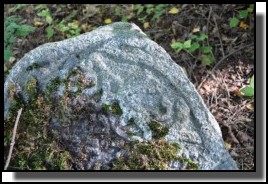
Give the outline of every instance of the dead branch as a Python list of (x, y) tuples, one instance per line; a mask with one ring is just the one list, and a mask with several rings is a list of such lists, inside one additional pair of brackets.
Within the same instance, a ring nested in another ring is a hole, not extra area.
[(12, 140), (11, 140), (9, 152), (7, 160), (5, 165), (4, 170), (7, 170), (7, 168), (9, 165), (13, 149), (13, 148), (15, 144), (15, 137), (16, 133), (19, 120), (21, 115), (22, 109), (22, 107), (18, 112), (16, 120), (13, 131)]

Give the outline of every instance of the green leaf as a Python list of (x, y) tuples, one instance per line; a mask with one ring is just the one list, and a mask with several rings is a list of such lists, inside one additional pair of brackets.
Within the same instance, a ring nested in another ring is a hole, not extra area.
[(239, 17), (242, 18), (246, 18), (248, 15), (248, 10), (242, 10), (240, 11), (239, 12)]
[(197, 35), (192, 34), (188, 37), (191, 39), (197, 39), (198, 38)]
[(139, 15), (143, 12), (144, 8), (144, 7), (139, 4), (138, 4), (135, 9), (139, 10), (137, 11), (137, 15)]
[(192, 53), (193, 52), (199, 48), (200, 48), (200, 44), (196, 42), (190, 45), (192, 46), (187, 50)]
[(141, 18), (139, 18), (137, 19), (143, 23), (146, 21), (147, 15)]
[(71, 11), (73, 12), (71, 13), (66, 17), (64, 19), (65, 22), (69, 22), (74, 16), (77, 16), (75, 15), (79, 12), (76, 10), (75, 11)]
[(50, 27), (49, 26), (46, 30), (47, 34), (47, 38), (50, 39), (54, 34), (54, 29)]
[(128, 22), (128, 17), (127, 16), (123, 16), (121, 19), (122, 22)]
[(148, 4), (147, 3), (146, 8), (153, 8), (155, 6), (152, 4)]
[(120, 15), (122, 9), (120, 8), (122, 7), (117, 6), (115, 9), (115, 13), (116, 15)]
[(171, 44), (171, 48), (176, 49), (182, 49), (183, 48), (183, 44), (179, 42), (175, 42)]
[(5, 48), (4, 51), (4, 62), (7, 62), (12, 55), (13, 55), (11, 51), (11, 50)]
[(201, 33), (199, 37), (197, 37), (197, 40), (200, 41), (205, 41), (203, 40), (208, 39), (208, 36), (206, 34), (202, 33)]
[(26, 4), (18, 4), (8, 10), (9, 13), (13, 13), (22, 8), (26, 6)]
[(36, 14), (41, 17), (45, 17), (50, 16), (50, 13), (48, 9), (44, 9), (46, 10), (43, 10), (40, 12)]
[(162, 10), (166, 7), (168, 6), (165, 4), (158, 4), (157, 6), (156, 4), (156, 8), (155, 6), (156, 10)]
[(38, 9), (42, 9), (46, 7), (46, 5), (42, 4), (38, 4), (40, 5), (36, 5), (35, 7), (36, 11)]
[(162, 12), (158, 11), (160, 12), (156, 12), (152, 18), (152, 20), (156, 20), (164, 13)]
[(152, 13), (154, 10), (153, 6), (152, 8), (150, 7), (149, 9), (147, 6), (146, 12), (148, 15)]
[(22, 25), (18, 26), (18, 27), (15, 33), (17, 36), (27, 36), (29, 33), (34, 31), (35, 29), (36, 28), (28, 25)]
[(51, 16), (46, 16), (46, 20), (48, 24), (51, 24), (53, 19), (52, 18)]
[(254, 96), (254, 88), (253, 88), (249, 86), (243, 88), (239, 91), (241, 91), (243, 96), (247, 96), (250, 97)]
[(239, 19), (238, 19), (235, 17), (233, 17), (230, 22), (230, 24), (229, 24), (231, 28), (236, 27), (239, 23)]
[(204, 46), (206, 47), (201, 47), (201, 51), (204, 53), (210, 53), (212, 51), (212, 47)]
[(184, 42), (183, 47), (185, 49), (192, 47), (191, 46), (191, 40), (188, 40)]
[(209, 55), (206, 55), (204, 54), (200, 56), (200, 60), (201, 60), (203, 66), (208, 66), (214, 63), (215, 63), (215, 58), (213, 56)]
[(254, 88), (254, 75), (253, 75), (250, 80), (250, 87)]

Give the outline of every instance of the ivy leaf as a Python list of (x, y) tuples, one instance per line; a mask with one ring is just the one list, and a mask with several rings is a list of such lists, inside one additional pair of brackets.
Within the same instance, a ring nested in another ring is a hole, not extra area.
[(32, 32), (36, 29), (34, 27), (27, 25), (20, 25), (22, 26), (18, 26), (16, 31), (16, 35), (19, 36), (26, 36), (31, 32)]
[(190, 34), (189, 38), (192, 39), (197, 39), (198, 37), (196, 36), (198, 35)]
[(248, 10), (242, 10), (240, 11), (239, 12), (239, 17), (242, 18), (246, 18), (248, 15)]
[(168, 5), (164, 4), (159, 4), (158, 5), (157, 4), (155, 8), (157, 9), (155, 10), (162, 10)]
[(47, 38), (50, 39), (54, 34), (54, 29), (53, 29), (50, 27), (49, 26), (46, 30), (47, 34)]
[(254, 88), (253, 88), (249, 86), (243, 88), (239, 91), (241, 91), (243, 96), (251, 97), (254, 96)]
[(36, 14), (41, 17), (45, 17), (50, 16), (50, 13), (48, 9), (44, 9), (46, 10), (43, 10), (40, 12)]
[(193, 52), (199, 48), (200, 48), (200, 44), (196, 42), (197, 43), (193, 43), (189, 49), (187, 50), (192, 53)]
[(184, 42), (183, 47), (184, 48), (186, 49), (191, 47), (191, 40), (188, 40)]
[(117, 6), (115, 9), (115, 13), (116, 15), (120, 15), (122, 9), (120, 8), (122, 7)]
[(143, 12), (144, 8), (144, 7), (140, 5), (136, 8), (138, 9), (137, 14), (138, 15), (139, 15)]
[(208, 36), (206, 34), (202, 33), (201, 33), (199, 37), (197, 37), (197, 40), (200, 41), (205, 41), (203, 40), (208, 39)]
[(206, 47), (201, 47), (201, 51), (204, 53), (210, 53), (212, 51), (212, 47), (204, 46)]
[(254, 75), (253, 75), (250, 80), (250, 87), (254, 88)]
[(183, 48), (183, 44), (179, 42), (175, 42), (171, 44), (171, 48), (176, 49), (181, 48), (182, 49)]
[(236, 27), (238, 25), (239, 21), (240, 20), (235, 17), (233, 17), (230, 22), (230, 24), (229, 24), (231, 28)]
[(172, 43), (171, 46), (174, 50), (175, 48), (176, 53), (179, 53), (183, 48), (183, 44), (179, 42), (174, 42), (176, 43)]
[(50, 15), (48, 16), (46, 16), (46, 20), (48, 24), (51, 24), (53, 19), (52, 18)]
[(7, 62), (12, 55), (12, 54), (11, 50), (7, 49), (4, 49), (4, 62)]

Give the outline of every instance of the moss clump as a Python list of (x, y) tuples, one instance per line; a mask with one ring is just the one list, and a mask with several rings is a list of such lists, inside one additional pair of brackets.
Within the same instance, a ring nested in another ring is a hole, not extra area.
[[(127, 153), (121, 157), (116, 159), (112, 163), (112, 169), (117, 170), (166, 170), (169, 168), (168, 164), (172, 161), (179, 161), (187, 165), (187, 169), (198, 169), (198, 165), (189, 159), (180, 156), (176, 153), (182, 148), (176, 143), (171, 143), (163, 139), (167, 135), (169, 131), (168, 127), (162, 126), (159, 122), (155, 121), (150, 121), (148, 124), (152, 132), (152, 136), (153, 140), (149, 141), (142, 142), (134, 141), (125, 145), (125, 149)], [(129, 124), (132, 124), (134, 120), (132, 117), (129, 121)], [(132, 136), (129, 132), (127, 136)]]
[(10, 84), (7, 89), (7, 92), (9, 101), (13, 101), (14, 100), (14, 96), (16, 92), (16, 87), (14, 83), (12, 84)]
[(199, 167), (198, 164), (195, 163), (191, 160), (187, 158), (183, 157), (181, 157), (180, 160), (182, 162), (185, 164), (187, 164), (187, 169), (192, 170), (198, 170)]
[(66, 81), (66, 88), (68, 92), (68, 96), (76, 96), (80, 94), (85, 88), (91, 88), (95, 86), (96, 84), (91, 80), (85, 79), (85, 77), (80, 68), (81, 67), (77, 67), (70, 71)]
[(111, 113), (112, 113), (116, 114), (120, 116), (123, 114), (122, 110), (118, 102), (113, 102), (111, 106)]
[(123, 113), (123, 112), (118, 102), (113, 102), (111, 105), (106, 103), (103, 104), (103, 108), (104, 110), (113, 114), (121, 116)]
[(65, 82), (65, 81), (60, 79), (60, 77), (55, 77), (57, 78), (52, 79), (48, 85), (47, 86), (44, 93), (45, 93), (44, 95), (46, 100), (49, 101), (51, 98), (51, 94), (56, 91), (61, 84)]
[(29, 98), (30, 103), (33, 99), (35, 99), (37, 95), (37, 80), (33, 77), (31, 77), (28, 81), (25, 86), (25, 91), (27, 94)]
[(167, 135), (169, 131), (169, 128), (161, 125), (159, 122), (155, 121), (150, 121), (148, 124), (148, 125), (150, 128), (152, 132), (152, 138), (154, 139), (158, 139), (163, 137)]
[(128, 152), (127, 154), (119, 158), (115, 159), (112, 163), (111, 170), (166, 170), (169, 168), (168, 165), (171, 161), (179, 161), (187, 165), (186, 169), (193, 170), (198, 169), (198, 165), (191, 160), (187, 158), (183, 157), (177, 155), (177, 152), (182, 148), (176, 143), (170, 143), (164, 140), (160, 139), (161, 140), (157, 140), (142, 142), (136, 142), (128, 143), (125, 147)]
[[(29, 97), (29, 103), (24, 101), (24, 99), (20, 93), (16, 92), (15, 85), (11, 84), (8, 88), (8, 93), (10, 104), (9, 113), (4, 123), (5, 127), (5, 150), (4, 154), (6, 159), (8, 152), (8, 146), (10, 143), (10, 139), (14, 125), (18, 110), (23, 107), (16, 135), (16, 143), (14, 147), (11, 160), (9, 166), (9, 170), (15, 169), (26, 170), (57, 169), (71, 169), (71, 157), (68, 152), (63, 152), (58, 143), (59, 138), (58, 135), (52, 134), (49, 130), (48, 124), (51, 114), (58, 114), (54, 109), (58, 108), (59, 104), (54, 102), (50, 95), (57, 87), (61, 81), (57, 78), (51, 81), (51, 83), (47, 88), (45, 93), (40, 92), (40, 94), (37, 93), (37, 86), (38, 82), (35, 78), (31, 78), (24, 86), (24, 90)], [(48, 99), (43, 98), (47, 94)]]
[(177, 151), (179, 150), (177, 146), (174, 146), (168, 142), (164, 140), (155, 140), (157, 141), (152, 141), (142, 142), (135, 144), (130, 145), (130, 150), (131, 154), (127, 156), (116, 159), (112, 164), (112, 169), (117, 170), (123, 170), (121, 169), (128, 170), (164, 170), (168, 169), (168, 163), (173, 160), (179, 160), (179, 157), (177, 155)]

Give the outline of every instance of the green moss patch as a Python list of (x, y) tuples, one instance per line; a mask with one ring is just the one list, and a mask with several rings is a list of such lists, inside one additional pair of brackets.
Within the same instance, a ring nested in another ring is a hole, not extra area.
[(119, 104), (119, 102), (113, 102), (111, 105), (106, 103), (103, 104), (103, 108), (104, 110), (113, 114), (121, 116), (123, 113), (123, 112)]
[(54, 110), (59, 105), (53, 102), (50, 95), (62, 81), (57, 78), (53, 79), (47, 88), (45, 93), (40, 92), (40, 94), (37, 93), (38, 88), (37, 87), (38, 83), (36, 79), (32, 77), (25, 83), (24, 90), (30, 99), (26, 102), (22, 96), (16, 93), (15, 85), (11, 84), (8, 88), (8, 98), (10, 101), (10, 107), (8, 116), (4, 123), (5, 127), (5, 137), (4, 141), (5, 149), (4, 154), (6, 159), (13, 129), (18, 110), (23, 107), (16, 135), (15, 145), (13, 151), (11, 160), (8, 169), (11, 170), (47, 170), (70, 169), (72, 168), (71, 161), (72, 160), (70, 154), (59, 147), (59, 137), (49, 131), (48, 123), (51, 116), (51, 114), (57, 114)]
[(28, 96), (30, 100), (35, 99), (37, 95), (37, 80), (33, 77), (31, 77), (28, 81), (25, 86), (25, 89), (24, 89)]
[(176, 143), (170, 143), (166, 141), (161, 139), (162, 140), (157, 140), (142, 142), (133, 142), (128, 144), (125, 148), (127, 149), (128, 153), (125, 155), (116, 159), (112, 163), (112, 169), (115, 170), (166, 170), (169, 168), (168, 165), (171, 161), (179, 161), (187, 165), (186, 169), (193, 170), (198, 169), (198, 165), (189, 159), (182, 157), (177, 155), (177, 152), (182, 148)]
[(168, 134), (169, 130), (169, 128), (165, 126), (162, 126), (159, 122), (155, 121), (150, 121), (148, 124), (148, 125), (150, 128), (152, 132), (152, 138), (154, 139), (158, 139), (164, 137)]
[[(168, 164), (172, 161), (178, 161), (186, 165), (186, 169), (194, 169), (192, 170), (198, 169), (198, 165), (189, 159), (185, 158), (181, 156), (178, 156), (178, 151), (182, 148), (176, 143), (171, 143), (163, 139), (169, 133), (169, 128), (156, 121), (150, 121), (148, 124), (152, 132), (152, 141), (146, 141), (142, 142), (134, 141), (129, 143), (125, 146), (126, 154), (116, 159), (112, 163), (112, 169), (117, 170), (166, 170), (169, 168)], [(129, 123), (133, 123), (134, 119), (130, 119)], [(132, 134), (127, 134), (130, 136)]]

